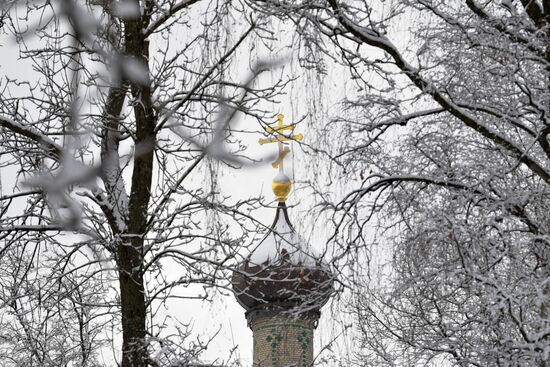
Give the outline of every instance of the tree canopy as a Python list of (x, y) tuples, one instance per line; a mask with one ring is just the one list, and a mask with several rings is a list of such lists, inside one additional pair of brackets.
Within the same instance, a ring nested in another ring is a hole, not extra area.
[[(301, 182), (321, 212), (328, 216), (330, 260), (338, 275), (337, 288), (346, 300), (336, 309), (354, 317), (352, 357), (336, 357), (327, 364), (381, 366), (448, 365), (467, 366), (548, 366), (550, 339), (549, 301), (550, 145), (550, 3), (546, 0), (435, 0), (351, 1), (329, 0), (274, 1), (138, 0), (62, 2), (5, 2), (0, 10), (1, 39), (9, 43), (26, 71), (4, 76), (0, 84), (0, 159), (3, 189), (0, 204), (0, 313), (1, 360), (7, 365), (101, 365), (96, 353), (118, 341), (102, 329), (122, 330), (121, 348), (115, 358), (124, 367), (183, 365), (194, 360), (205, 345), (186, 345), (187, 329), (182, 324), (178, 335), (165, 335), (167, 321), (161, 319), (158, 307), (170, 297), (202, 297), (191, 292), (180, 295), (176, 290), (199, 284), (225, 289), (237, 259), (247, 252), (245, 244), (259, 226), (251, 212), (263, 203), (259, 197), (229, 198), (219, 191), (216, 173), (220, 165), (236, 168), (249, 164), (233, 121), (246, 117), (263, 129), (278, 113), (265, 108), (289, 91), (307, 96), (301, 105), (311, 113), (304, 118), (320, 135), (306, 143), (302, 149), (318, 162), (309, 172), (323, 179)], [(300, 85), (297, 75), (274, 72), (279, 63), (258, 58), (255, 49), (260, 43), (269, 49), (277, 42), (273, 21), (291, 30), (292, 60), (308, 80)], [(331, 78), (345, 93), (323, 84), (323, 78)], [(271, 85), (257, 82), (264, 73), (271, 75)], [(319, 122), (315, 112), (329, 117)]]

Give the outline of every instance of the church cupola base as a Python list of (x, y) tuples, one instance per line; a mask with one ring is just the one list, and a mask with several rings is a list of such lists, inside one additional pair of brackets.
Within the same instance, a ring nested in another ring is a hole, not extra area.
[(249, 325), (253, 332), (253, 367), (309, 367), (313, 366), (313, 337), (319, 316), (319, 312), (314, 312), (296, 315), (284, 312), (278, 314), (274, 314), (269, 312), (257, 312), (248, 314)]

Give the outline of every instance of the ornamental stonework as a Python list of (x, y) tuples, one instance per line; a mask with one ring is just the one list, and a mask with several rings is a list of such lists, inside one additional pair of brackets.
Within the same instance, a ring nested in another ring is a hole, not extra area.
[(314, 326), (312, 322), (289, 318), (277, 317), (275, 318), (265, 318), (258, 320), (251, 325), (254, 337), (254, 367), (280, 367), (285, 366), (308, 367), (312, 366), (313, 360), (313, 334)]

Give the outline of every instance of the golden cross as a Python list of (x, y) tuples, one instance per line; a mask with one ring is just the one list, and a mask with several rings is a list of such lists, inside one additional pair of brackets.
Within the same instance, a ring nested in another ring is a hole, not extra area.
[(278, 157), (276, 161), (272, 164), (273, 168), (277, 169), (278, 168), (280, 172), (283, 172), (283, 168), (284, 158), (290, 151), (289, 147), (282, 142), (295, 140), (300, 142), (303, 138), (303, 135), (301, 133), (295, 135), (291, 133), (290, 135), (285, 135), (281, 133), (286, 130), (294, 131), (295, 124), (285, 125), (283, 123), (283, 115), (278, 113), (277, 119), (278, 117), (277, 127), (267, 127), (267, 133), (274, 133), (274, 136), (270, 138), (259, 139), (259, 144), (262, 145), (272, 143), (278, 143)]

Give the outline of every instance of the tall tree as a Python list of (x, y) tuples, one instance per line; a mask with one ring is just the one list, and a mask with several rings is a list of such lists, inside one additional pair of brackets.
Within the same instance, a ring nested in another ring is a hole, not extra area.
[[(90, 366), (99, 364), (98, 354), (107, 342), (121, 343), (120, 353), (113, 352), (121, 366), (180, 365), (196, 358), (203, 345), (185, 348), (187, 331), (171, 324), (170, 334), (156, 311), (170, 297), (210, 297), (190, 291), (184, 294), (174, 288), (194, 285), (225, 286), (227, 271), (250, 229), (249, 211), (258, 204), (255, 198), (231, 201), (217, 193), (218, 187), (203, 184), (203, 176), (215, 183), (215, 173), (201, 166), (206, 161), (219, 161), (237, 167), (247, 163), (238, 156), (242, 149), (231, 125), (237, 114), (245, 114), (262, 123), (267, 116), (257, 102), (274, 97), (285, 83), (281, 80), (269, 88), (254, 88), (255, 77), (271, 65), (251, 60), (249, 70), (234, 62), (235, 58), (260, 29), (238, 3), (185, 0), (133, 0), (76, 2), (65, 0), (56, 2), (8, 2), (0, 9), (4, 42), (18, 55), (18, 62), (29, 68), (24, 74), (6, 75), (0, 83), (0, 148), (3, 186), (0, 218), (2, 290), (0, 305), (1, 320), (17, 326), (2, 331), (9, 347), (0, 351), (0, 365), (69, 365)], [(206, 226), (213, 212), (231, 230), (227, 232)], [(121, 338), (108, 334), (121, 328)], [(20, 351), (22, 345), (28, 346), (27, 352)]]

